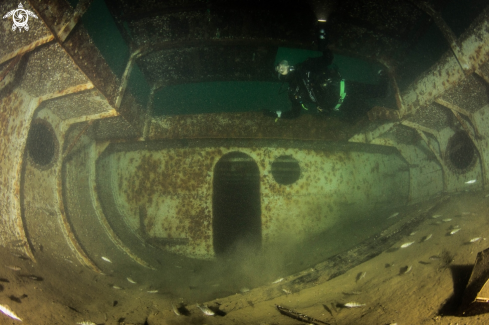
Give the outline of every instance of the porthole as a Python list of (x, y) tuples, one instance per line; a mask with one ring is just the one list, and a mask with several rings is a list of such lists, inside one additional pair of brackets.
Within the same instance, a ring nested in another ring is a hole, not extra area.
[(274, 160), (271, 166), (271, 171), (274, 178), (277, 183), (284, 185), (288, 185), (292, 184), (298, 180), (300, 176), (300, 169), (299, 162), (290, 155), (284, 155), (280, 156)]
[(474, 145), (467, 133), (463, 131), (460, 131), (456, 133), (449, 139), (446, 152), (446, 160), (448, 165), (452, 171), (459, 173), (464, 173), (468, 171), (475, 163), (477, 157)]
[(42, 169), (46, 169), (51, 167), (58, 152), (58, 142), (53, 129), (49, 123), (43, 120), (37, 120), (32, 123), (28, 136), (26, 144), (26, 149), (31, 160), (35, 165)]

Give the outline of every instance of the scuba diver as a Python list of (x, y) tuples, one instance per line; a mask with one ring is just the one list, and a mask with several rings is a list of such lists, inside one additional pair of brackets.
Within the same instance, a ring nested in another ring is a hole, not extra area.
[(365, 99), (385, 97), (387, 93), (388, 81), (387, 75), (383, 71), (379, 71), (380, 83), (375, 85), (346, 80), (341, 77), (338, 67), (333, 62), (334, 56), (327, 46), (328, 42), (323, 22), (319, 24), (317, 31), (318, 43), (318, 50), (322, 52), (322, 56), (308, 59), (292, 67), (286, 60), (281, 61), (276, 67), (279, 79), (288, 82), (288, 96), (292, 106), (291, 111), (273, 111), (265, 110), (264, 115), (276, 118), (276, 122), (280, 118), (290, 119), (299, 117), (302, 109), (315, 111), (348, 120), (353, 122), (359, 117), (364, 116), (371, 107), (365, 103)]

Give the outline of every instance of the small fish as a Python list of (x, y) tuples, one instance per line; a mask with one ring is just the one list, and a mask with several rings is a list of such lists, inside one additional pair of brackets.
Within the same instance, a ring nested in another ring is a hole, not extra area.
[(444, 219), (441, 221), (445, 222), (449, 222), (453, 219), (449, 218), (446, 218), (448, 219)]
[(394, 218), (398, 216), (400, 214), (397, 212), (393, 214), (386, 219), (389, 219)]
[(109, 263), (113, 263), (112, 262), (109, 258), (103, 256), (101, 257), (102, 259), (103, 260)]
[(410, 233), (409, 237), (410, 236), (413, 236), (418, 232), (414, 232)]
[(476, 182), (476, 179), (471, 180), (467, 181), (466, 180), (465, 184), (472, 184)]
[(78, 322), (77, 325), (97, 325), (96, 323), (89, 321), (81, 321), (83, 322)]
[(178, 309), (173, 302), (171, 302), (172, 310), (177, 316), (181, 316), (181, 314), (178, 310)]
[(246, 287), (244, 287), (240, 289), (241, 294), (242, 293), (245, 293), (250, 291), (250, 289)]
[(480, 237), (477, 237), (473, 238), (468, 242), (473, 243), (474, 243), (480, 240), (482, 238)]
[(23, 320), (21, 319), (12, 311), (8, 305), (0, 305), (0, 311), (6, 315), (12, 318), (13, 319), (21, 321)]
[(133, 283), (131, 284), (135, 284), (138, 282), (136, 282), (129, 277), (127, 277), (128, 282)]
[(14, 271), (20, 271), (21, 269), (20, 267), (11, 265), (9, 265), (6, 267)]
[(291, 294), (293, 293), (289, 290), (284, 288), (281, 290), (287, 295)]
[(401, 267), (400, 274), (401, 275), (403, 275), (409, 273), (412, 269), (412, 265), (408, 266), (406, 266), (402, 268)]
[(363, 307), (367, 304), (363, 304), (355, 302), (349, 302), (342, 305), (347, 308), (358, 308)]
[(216, 314), (211, 310), (205, 305), (203, 305), (197, 304), (197, 307), (206, 315), (210, 316), (214, 316)]
[(414, 243), (416, 242), (413, 241), (411, 242), (407, 242), (401, 245), (400, 248), (405, 248), (410, 246)]
[(281, 282), (285, 279), (284, 278), (280, 278), (278, 279), (273, 282), (272, 283), (272, 284), (276, 284)]
[(429, 258), (431, 260), (439, 260), (442, 258), (440, 256), (434, 255)]
[(344, 295), (359, 295), (363, 293), (360, 291), (352, 291), (350, 292), (343, 292)]
[(454, 229), (448, 234), (453, 235), (456, 233), (461, 230), (461, 228), (458, 228)]
[(432, 234), (428, 234), (430, 235), (425, 236), (422, 241), (424, 242), (427, 241), (432, 238)]
[(357, 274), (356, 281), (357, 282), (365, 278), (367, 272), (365, 271), (363, 272), (361, 272)]
[(437, 215), (433, 215), (432, 218), (434, 219), (438, 218), (442, 216), (443, 215), (439, 214)]
[(28, 275), (25, 277), (27, 277), (32, 280), (39, 281), (43, 281), (43, 279), (44, 278), (33, 275)]
[(148, 291), (147, 292), (147, 293), (154, 294), (154, 293), (158, 293), (158, 290), (150, 290)]
[(117, 290), (121, 290), (124, 288), (114, 285), (113, 284), (112, 288)]

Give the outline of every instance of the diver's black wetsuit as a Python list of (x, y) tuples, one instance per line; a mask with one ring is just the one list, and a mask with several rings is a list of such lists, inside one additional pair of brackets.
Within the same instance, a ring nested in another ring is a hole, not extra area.
[[(345, 119), (350, 121), (354, 121), (365, 114), (371, 107), (365, 103), (366, 99), (382, 97), (386, 96), (387, 90), (388, 80), (386, 75), (381, 75), (380, 83), (376, 85), (367, 84), (345, 80), (344, 85), (346, 96), (341, 103), (340, 98), (341, 77), (336, 66), (332, 64), (333, 59), (333, 55), (329, 49), (324, 49), (322, 57), (310, 58), (300, 64), (296, 65), (294, 69), (284, 76), (280, 75), (279, 78), (289, 83), (288, 95), (292, 105), (292, 110), (281, 113), (281, 117), (286, 119), (297, 118), (300, 114), (302, 109), (317, 111), (317, 106), (321, 109), (323, 113)], [(268, 115), (277, 117), (276, 112), (270, 112)]]
[(329, 80), (335, 79), (333, 83), (337, 83), (342, 79), (332, 65), (331, 65), (334, 57), (330, 50), (324, 50), (322, 57), (309, 58), (302, 63), (296, 65), (294, 70), (283, 76), (279, 76), (280, 79), (289, 83), (288, 95), (292, 105), (292, 109), (282, 113), (281, 117), (286, 118), (295, 118), (299, 116), (302, 109), (316, 108), (318, 105), (322, 108), (329, 108), (326, 106), (335, 106), (339, 98), (339, 88), (337, 93), (324, 89), (323, 85)]

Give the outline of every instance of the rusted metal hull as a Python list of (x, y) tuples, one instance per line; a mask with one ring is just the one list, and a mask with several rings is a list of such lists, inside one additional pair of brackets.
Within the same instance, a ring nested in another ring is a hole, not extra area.
[[(9, 46), (0, 47), (1, 76), (9, 79), (9, 87), (2, 87), (0, 95), (0, 194), (1, 204), (0, 246), (19, 239), (29, 241), (23, 252), (34, 260), (37, 251), (46, 250), (61, 262), (68, 260), (88, 267), (96, 273), (111, 271), (101, 257), (139, 268), (152, 269), (159, 263), (155, 257), (162, 252), (193, 258), (210, 259), (215, 257), (215, 195), (216, 164), (232, 152), (244, 153), (257, 168), (261, 248), (277, 245), (284, 237), (294, 243), (309, 240), (346, 221), (366, 220), (366, 211), (379, 212), (374, 219), (383, 223), (388, 209), (423, 201), (446, 192), (481, 189), (488, 183), (489, 107), (484, 91), (489, 69), (487, 9), (474, 24), (471, 30), (459, 40), (458, 61), (448, 53), (402, 94), (395, 86), (398, 109), (384, 108), (371, 112), (374, 117), (389, 118), (389, 123), (368, 123), (365, 119), (354, 125), (306, 114), (292, 121), (268, 119), (260, 113), (208, 114), (152, 118), (147, 116), (151, 103), (143, 110), (134, 100), (126, 83), (134, 60), (130, 62), (122, 82), (116, 78), (78, 21), (86, 7), (81, 6), (76, 14), (64, 1), (43, 1), (32, 0), (31, 4), (42, 18), (38, 34), (21, 39), (17, 34)], [(41, 168), (32, 161), (26, 143), (33, 119), (39, 119), (53, 127), (59, 149), (51, 165)], [(298, 180), (286, 185), (279, 183), (273, 174), (273, 162), (281, 156), (297, 160), (300, 172)], [(473, 145), (476, 149), (465, 162), (466, 151), (456, 149), (471, 149)], [(466, 142), (454, 140), (460, 132), (467, 134)], [(464, 57), (468, 67), (460, 68), (460, 56)], [(66, 19), (58, 19), (64, 11), (68, 13)]]
[[(144, 235), (142, 240), (186, 239), (184, 243), (165, 246), (167, 250), (185, 256), (203, 258), (214, 258), (213, 235), (213, 224), (215, 220), (213, 201), (216, 173), (215, 166), (227, 153), (238, 152), (248, 155), (258, 165), (261, 203), (261, 230), (264, 246), (270, 246), (285, 237), (298, 242), (303, 241), (347, 220), (361, 219), (372, 212), (372, 207), (379, 206), (386, 202), (397, 202), (396, 205), (402, 205), (406, 202), (409, 189), (409, 173), (405, 162), (392, 151), (359, 152), (355, 144), (340, 150), (317, 143), (307, 145), (311, 149), (301, 149), (305, 144), (297, 142), (285, 147), (272, 148), (262, 141), (253, 142), (256, 147), (238, 146), (231, 141), (216, 142), (202, 141), (195, 148), (195, 141), (190, 140), (183, 149), (178, 143), (152, 142), (153, 150), (147, 151), (144, 143), (123, 144), (112, 146), (103, 156), (104, 163), (99, 165), (102, 170), (98, 176), (98, 182), (108, 183), (120, 214), (115, 218), (136, 233)], [(300, 178), (291, 185), (282, 185), (276, 181), (272, 164), (280, 156), (292, 157), (299, 161)]]

